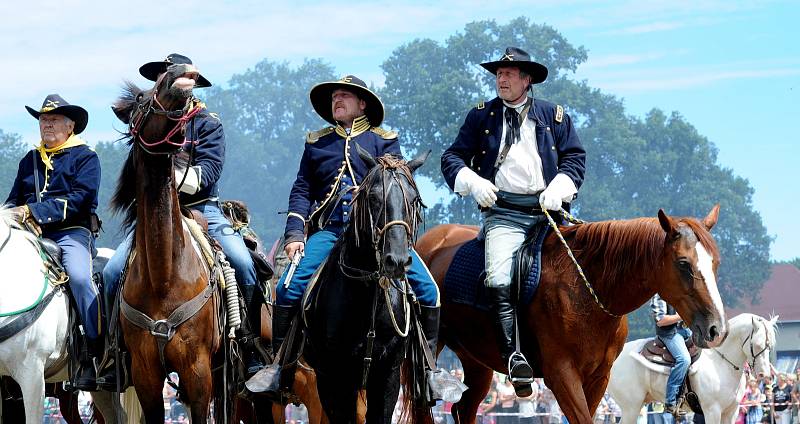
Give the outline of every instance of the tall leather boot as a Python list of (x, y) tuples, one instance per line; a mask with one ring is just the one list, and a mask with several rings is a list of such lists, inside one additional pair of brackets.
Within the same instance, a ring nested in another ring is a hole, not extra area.
[[(283, 377), (282, 362), (288, 358), (292, 358), (291, 346), (284, 347), (287, 351), (280, 355), (278, 353), (289, 331), (297, 310), (297, 306), (288, 306), (273, 305), (272, 326), (272, 350), (274, 357), (274, 361), (247, 383), (246, 386), (255, 380), (256, 386), (248, 386), (248, 389), (261, 392), (269, 399), (275, 401), (280, 401), (283, 389), (291, 386), (292, 376)], [(258, 386), (258, 390), (252, 388)]]
[(73, 388), (78, 390), (89, 391), (97, 391), (97, 377), (95, 365), (95, 359), (98, 355), (100, 348), (97, 340), (91, 340), (83, 333), (83, 329), (79, 327), (79, 336), (82, 340), (79, 352), (78, 367), (75, 372)]
[(435, 361), (437, 355), (440, 308), (420, 305), (421, 314), (420, 315), (420, 322), (429, 348)]
[(532, 392), (533, 370), (522, 354), (516, 351), (514, 328), (515, 312), (511, 302), (511, 286), (502, 287), (487, 287), (486, 291), (490, 305), (491, 312), (498, 320), (494, 323), (497, 327), (496, 333), (498, 345), (503, 361), (508, 363), (508, 374), (514, 386), (518, 397), (528, 397)]
[(240, 287), (246, 308), (247, 322), (243, 324), (237, 332), (237, 336), (244, 349), (244, 356), (246, 375), (248, 379), (265, 367), (262, 357), (256, 346), (260, 339), (261, 323), (261, 297), (258, 291), (258, 285)]
[(277, 362), (277, 354), (290, 328), (293, 319), (297, 310), (297, 306), (287, 306), (273, 305), (272, 328), (272, 350)]

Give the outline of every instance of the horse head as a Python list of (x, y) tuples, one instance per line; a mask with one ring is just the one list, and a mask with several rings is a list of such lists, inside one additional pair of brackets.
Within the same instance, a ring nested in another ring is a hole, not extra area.
[(742, 314), (730, 320), (730, 328), (732, 333), (735, 325), (739, 330), (735, 342), (741, 349), (754, 375), (771, 375), (772, 371), (770, 360), (770, 356), (776, 342), (776, 331), (778, 316), (774, 316), (769, 320), (757, 315), (747, 314)]
[(411, 264), (409, 249), (413, 246), (420, 221), (423, 204), (412, 175), (426, 160), (431, 151), (424, 152), (408, 162), (394, 156), (386, 155), (376, 159), (356, 144), (359, 156), (370, 169), (356, 193), (353, 200), (353, 228), (356, 234), (356, 243), (361, 243), (363, 236), (368, 235), (376, 254), (376, 259), (381, 275), (397, 280), (403, 277)]
[(129, 127), (125, 136), (130, 136), (133, 143), (138, 143), (147, 153), (172, 153), (185, 144), (184, 129), (187, 122), (199, 111), (192, 91), (199, 73), (192, 64), (175, 64), (168, 66), (166, 72), (160, 74), (152, 89), (146, 91), (127, 81), (122, 96), (113, 104), (112, 109), (117, 117)]
[(702, 347), (708, 347), (710, 343), (725, 335), (727, 330), (723, 305), (717, 285), (716, 275), (720, 260), (718, 249), (709, 231), (716, 223), (720, 212), (717, 204), (701, 222), (693, 218), (676, 218), (668, 216), (663, 210), (659, 210), (658, 219), (662, 229), (666, 232), (664, 253), (660, 269), (656, 271), (660, 280), (658, 293), (670, 304), (675, 307), (680, 315), (692, 330), (695, 343)]

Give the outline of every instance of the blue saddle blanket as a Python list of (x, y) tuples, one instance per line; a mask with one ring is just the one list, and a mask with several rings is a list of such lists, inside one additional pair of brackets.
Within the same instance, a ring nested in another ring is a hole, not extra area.
[[(476, 238), (465, 243), (457, 251), (445, 276), (443, 295), (444, 301), (468, 305), (483, 310), (489, 309), (485, 293), (485, 242)], [(523, 278), (512, 274), (512, 283), (519, 286), (519, 304), (527, 304), (531, 302), (538, 288), (541, 274), (541, 252), (543, 243), (549, 229), (546, 222), (533, 228), (533, 249), (531, 249), (532, 258), (530, 272)]]

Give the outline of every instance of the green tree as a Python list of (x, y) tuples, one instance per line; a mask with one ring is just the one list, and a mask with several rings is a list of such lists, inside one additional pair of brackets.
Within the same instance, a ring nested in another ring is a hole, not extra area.
[[(623, 219), (638, 216), (655, 216), (659, 208), (673, 215), (705, 216), (715, 203), (723, 204), (720, 220), (714, 231), (723, 259), (719, 277), (720, 289), (727, 304), (734, 305), (748, 293), (756, 293), (769, 275), (768, 253), (770, 241), (759, 215), (752, 208), (752, 190), (747, 181), (717, 164), (717, 148), (676, 112), (668, 116), (656, 108), (643, 118), (629, 116), (621, 100), (573, 78), (574, 70), (587, 59), (587, 50), (572, 45), (551, 26), (533, 24), (522, 16), (502, 26), (492, 21), (473, 22), (443, 43), (425, 39), (418, 39), (397, 48), (383, 64), (387, 84), (380, 92), (387, 106), (387, 123), (400, 131), (402, 143), (412, 152), (431, 148), (436, 158), (452, 143), (468, 111), (476, 102), (494, 97), (494, 77), (476, 64), (497, 58), (507, 45), (523, 46), (536, 60), (548, 65), (550, 75), (545, 83), (534, 87), (534, 96), (562, 104), (573, 117), (587, 153), (586, 181), (574, 206), (575, 211), (588, 220)], [(471, 199), (458, 199), (454, 196), (431, 208), (428, 221), (477, 222), (477, 210)], [(631, 316), (632, 336), (652, 333), (652, 322), (647, 315), (646, 306)], [(436, 161), (431, 161), (419, 171), (439, 187), (445, 186)]]
[(0, 179), (3, 183), (2, 199), (4, 201), (10, 191), (17, 174), (19, 162), (31, 147), (24, 144), (19, 135), (11, 133), (6, 133), (0, 130)]
[(102, 173), (97, 212), (103, 223), (103, 230), (95, 243), (97, 247), (106, 247), (115, 249), (126, 235), (121, 227), (122, 217), (112, 215), (109, 209), (111, 197), (115, 191), (122, 166), (127, 157), (130, 147), (124, 140), (106, 141), (100, 142), (94, 147), (100, 160)]
[(336, 79), (332, 66), (320, 60), (308, 60), (296, 68), (291, 67), (286, 63), (276, 63), (265, 59), (254, 67), (232, 77), (226, 88), (215, 87), (202, 94), (211, 111), (218, 113), (223, 123), (226, 137), (226, 160), (221, 182), (221, 194), (223, 199), (239, 199), (248, 203), (251, 213), (253, 226), (266, 242), (282, 235), (286, 216), (277, 212), (286, 210), (289, 192), (295, 179), (307, 132), (321, 128), (327, 124), (313, 111), (308, 95), (310, 88), (318, 82)]

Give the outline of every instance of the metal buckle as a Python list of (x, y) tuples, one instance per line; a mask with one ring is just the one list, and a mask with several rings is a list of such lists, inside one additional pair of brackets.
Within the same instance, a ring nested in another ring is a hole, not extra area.
[(169, 341), (174, 334), (174, 328), (170, 326), (167, 320), (162, 319), (154, 322), (150, 330), (151, 335), (162, 338)]

